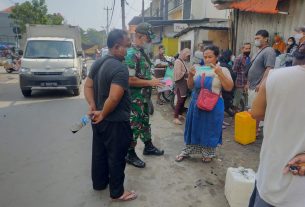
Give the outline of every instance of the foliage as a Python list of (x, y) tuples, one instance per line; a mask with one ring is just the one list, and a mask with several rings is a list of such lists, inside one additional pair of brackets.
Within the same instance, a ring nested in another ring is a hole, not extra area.
[(86, 31), (82, 29), (81, 28), (82, 43), (89, 46), (98, 45), (100, 47), (104, 47), (106, 44), (107, 34), (106, 36), (106, 31), (102, 30), (103, 31), (98, 31), (95, 29), (90, 28)]
[(21, 33), (24, 33), (26, 29), (26, 24), (54, 24), (58, 25), (63, 23), (64, 18), (59, 14), (48, 14), (47, 4), (46, 6), (45, 0), (32, 0), (31, 2), (27, 1), (21, 4), (16, 4), (14, 8), (12, 9), (12, 13), (10, 14), (10, 18), (12, 18), (16, 24), (20, 27), (21, 31)]

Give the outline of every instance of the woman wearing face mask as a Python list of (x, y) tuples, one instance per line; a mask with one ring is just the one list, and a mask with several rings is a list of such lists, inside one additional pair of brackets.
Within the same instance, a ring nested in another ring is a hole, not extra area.
[[(232, 57), (234, 57), (232, 51), (230, 50), (225, 50), (221, 55), (218, 60), (221, 67), (223, 67), (227, 68), (230, 72), (232, 78), (235, 83), (236, 75), (232, 70), (233, 64)], [(228, 115), (232, 117), (234, 116), (233, 107), (234, 90), (230, 91), (227, 91), (223, 90), (222, 92), (222, 96), (224, 100), (225, 107), (225, 111)], [(223, 128), (227, 128), (225, 126), (229, 125), (229, 124), (224, 122), (224, 124)]]
[[(193, 68), (190, 70), (187, 82), (188, 88), (193, 90), (191, 102), (188, 110), (184, 135), (184, 139), (186, 146), (176, 158), (177, 163), (181, 161), (193, 154), (201, 154), (203, 163), (211, 162), (215, 155), (217, 146), (222, 143), (222, 125), (224, 117), (224, 102), (221, 96), (221, 89), (228, 91), (232, 90), (234, 84), (229, 71), (227, 68), (217, 65), (219, 53), (219, 48), (213, 45), (211, 45), (204, 48), (204, 61), (207, 66), (212, 66), (202, 70), (197, 70)], [(199, 93), (202, 88), (202, 84), (204, 85), (204, 89), (219, 95), (216, 104), (213, 109), (209, 111), (198, 108), (197, 103)]]
[(305, 65), (305, 26), (301, 27), (300, 27), (295, 30), (298, 33), (295, 36), (296, 41), (299, 42), (298, 48), (296, 50), (293, 54), (293, 61), (292, 65)]
[(181, 51), (181, 52), (178, 59), (175, 61), (174, 68), (174, 72), (175, 88), (177, 96), (177, 103), (175, 109), (174, 121), (173, 122), (178, 125), (180, 125), (183, 123), (178, 119), (183, 117), (181, 116), (183, 112), (184, 106), (186, 100), (188, 87), (187, 86), (187, 80), (188, 70), (186, 62), (190, 59), (190, 51), (187, 47)]
[(286, 49), (285, 66), (288, 67), (292, 66), (293, 58), (293, 53), (296, 51), (297, 47), (296, 41), (294, 37), (290, 37), (288, 40), (286, 48)]

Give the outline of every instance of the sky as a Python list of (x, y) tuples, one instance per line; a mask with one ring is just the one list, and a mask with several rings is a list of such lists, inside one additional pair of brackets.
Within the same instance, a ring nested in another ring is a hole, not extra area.
[[(84, 29), (93, 28), (99, 30), (105, 29), (107, 22), (107, 12), (103, 9), (107, 7), (112, 8), (114, 2), (115, 2), (115, 6), (111, 23), (110, 29), (115, 28), (122, 28), (121, 11), (121, 0), (46, 0), (46, 5), (47, 3), (49, 13), (61, 13), (70, 25), (77, 25)], [(141, 12), (142, 4), (142, 0), (126, 0), (127, 3), (125, 7), (126, 26), (128, 26), (128, 22), (135, 16), (138, 16)], [(24, 0), (0, 0), (0, 11), (11, 6), (15, 3), (21, 3), (26, 1)], [(145, 8), (148, 8), (151, 0), (145, 0)], [(109, 19), (110, 19), (112, 11), (109, 11)]]

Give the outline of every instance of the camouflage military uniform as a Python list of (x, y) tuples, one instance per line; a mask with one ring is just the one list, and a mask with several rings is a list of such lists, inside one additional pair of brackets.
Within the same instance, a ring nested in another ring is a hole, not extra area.
[[(131, 105), (131, 126), (133, 133), (133, 140), (135, 143), (139, 137), (143, 142), (151, 141), (151, 128), (149, 122), (149, 114), (148, 103), (150, 99), (151, 93), (151, 87), (130, 87), (131, 99), (132, 104)], [(145, 58), (141, 53), (139, 47), (133, 46), (127, 50), (127, 54), (125, 58), (125, 63), (129, 69), (129, 76), (147, 80), (152, 80), (152, 75), (150, 69), (151, 65), (147, 62)]]

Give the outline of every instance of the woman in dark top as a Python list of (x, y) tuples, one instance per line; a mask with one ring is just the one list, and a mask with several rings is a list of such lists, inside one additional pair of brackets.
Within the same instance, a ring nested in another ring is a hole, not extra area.
[(287, 42), (286, 53), (285, 62), (285, 66), (287, 67), (292, 66), (293, 57), (293, 53), (296, 51), (297, 47), (296, 41), (294, 37), (290, 37)]
[[(219, 60), (218, 60), (221, 67), (227, 67), (230, 72), (230, 73), (234, 83), (236, 78), (236, 77), (232, 69), (233, 65), (233, 63), (231, 60), (231, 58), (233, 54), (231, 50), (225, 50), (219, 58)], [(225, 112), (231, 116), (235, 115), (234, 114), (232, 108), (233, 108), (234, 90), (234, 89), (230, 91), (222, 91), (222, 94), (224, 101), (225, 108)]]

